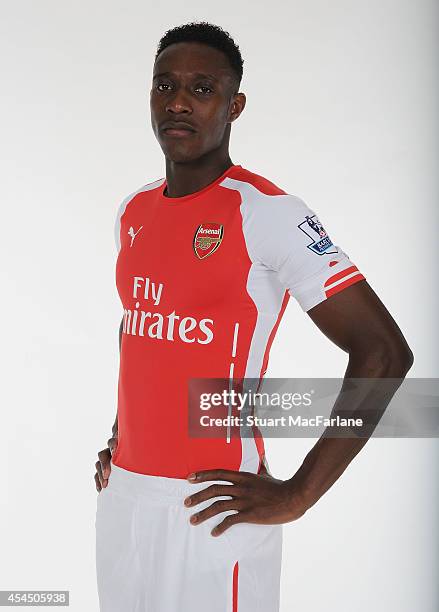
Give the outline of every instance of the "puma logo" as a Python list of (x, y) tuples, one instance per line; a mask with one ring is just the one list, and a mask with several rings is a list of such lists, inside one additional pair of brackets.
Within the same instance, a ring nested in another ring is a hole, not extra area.
[(131, 246), (132, 248), (134, 240), (137, 235), (143, 227), (142, 225), (140, 228), (136, 231), (138, 232), (134, 232), (134, 229), (131, 225), (128, 231), (128, 234), (131, 238), (130, 248)]

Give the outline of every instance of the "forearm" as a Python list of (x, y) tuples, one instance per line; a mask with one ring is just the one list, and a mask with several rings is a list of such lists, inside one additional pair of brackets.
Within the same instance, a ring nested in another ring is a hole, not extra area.
[(118, 429), (118, 417), (116, 413), (115, 421), (112, 427), (112, 435), (113, 437), (117, 437)]
[[(113, 437), (116, 437), (118, 432), (118, 416), (116, 412), (116, 414), (115, 421), (113, 425), (112, 430)], [(123, 318), (122, 318), (119, 329), (119, 351), (121, 350), (121, 346), (123, 327)]]
[[(332, 410), (331, 417), (339, 413), (345, 417), (362, 418), (367, 425), (362, 429), (360, 438), (347, 431), (343, 434), (350, 437), (328, 437), (334, 434), (330, 428), (325, 429), (321, 437), (307, 455), (298, 471), (290, 481), (293, 489), (300, 490), (307, 507), (311, 507), (336, 481), (369, 439), (391, 399), (403, 380), (411, 365), (411, 360), (403, 355), (377, 351), (379, 352), (365, 356), (358, 352), (350, 356), (341, 391)], [(359, 380), (355, 386), (349, 383), (349, 379), (368, 379), (363, 381)]]

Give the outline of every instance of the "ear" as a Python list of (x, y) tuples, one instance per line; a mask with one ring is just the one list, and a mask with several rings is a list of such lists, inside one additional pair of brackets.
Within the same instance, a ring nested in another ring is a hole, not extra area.
[(229, 122), (231, 123), (237, 119), (245, 108), (246, 101), (246, 97), (244, 93), (241, 92), (233, 94), (229, 110)]

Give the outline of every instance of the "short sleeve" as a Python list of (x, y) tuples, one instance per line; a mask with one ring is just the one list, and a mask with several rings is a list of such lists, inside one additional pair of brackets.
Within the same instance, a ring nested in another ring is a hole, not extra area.
[(326, 228), (313, 210), (309, 208), (305, 202), (295, 196), (286, 195), (275, 198), (270, 207), (270, 216), (267, 220), (265, 238), (260, 243), (259, 253), (261, 261), (276, 272), (281, 283), (298, 302), (303, 310), (307, 311), (321, 302), (351, 285), (366, 278), (341, 247), (334, 244)]
[(115, 242), (117, 253), (119, 253), (121, 246), (121, 219), (129, 202), (133, 199), (134, 195), (138, 192), (135, 192), (124, 199), (119, 205), (117, 210), (116, 217), (114, 225), (114, 234)]

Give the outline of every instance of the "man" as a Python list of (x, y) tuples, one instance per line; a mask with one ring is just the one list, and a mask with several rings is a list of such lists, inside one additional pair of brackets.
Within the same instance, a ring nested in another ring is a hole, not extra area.
[[(246, 97), (239, 89), (243, 63), (239, 49), (225, 31), (203, 21), (173, 28), (161, 39), (155, 60), (150, 101), (152, 128), (165, 156), (166, 177), (145, 185), (122, 201), (116, 221), (117, 262), (115, 279), (124, 310), (120, 331), (120, 365), (117, 415), (108, 447), (97, 454), (95, 481), (99, 494), (96, 520), (97, 572), (100, 606), (102, 612), (205, 612), (273, 612), (278, 609), (282, 524), (299, 518), (330, 488), (368, 439), (321, 437), (309, 453), (297, 473), (286, 482), (273, 478), (267, 469), (261, 437), (191, 438), (188, 431), (188, 382), (190, 378), (224, 378), (234, 382), (249, 378), (262, 379), (267, 369), (270, 348), (291, 294), (322, 332), (350, 356), (345, 378), (387, 378), (402, 380), (413, 362), (413, 355), (394, 320), (345, 251), (333, 244), (325, 226), (302, 200), (283, 191), (268, 180), (232, 162), (228, 151), (231, 125), (245, 109)], [(349, 395), (349, 410), (360, 410), (364, 397)], [(375, 409), (382, 413), (391, 396), (375, 401)], [(336, 403), (340, 408), (347, 407), (341, 394)]]

